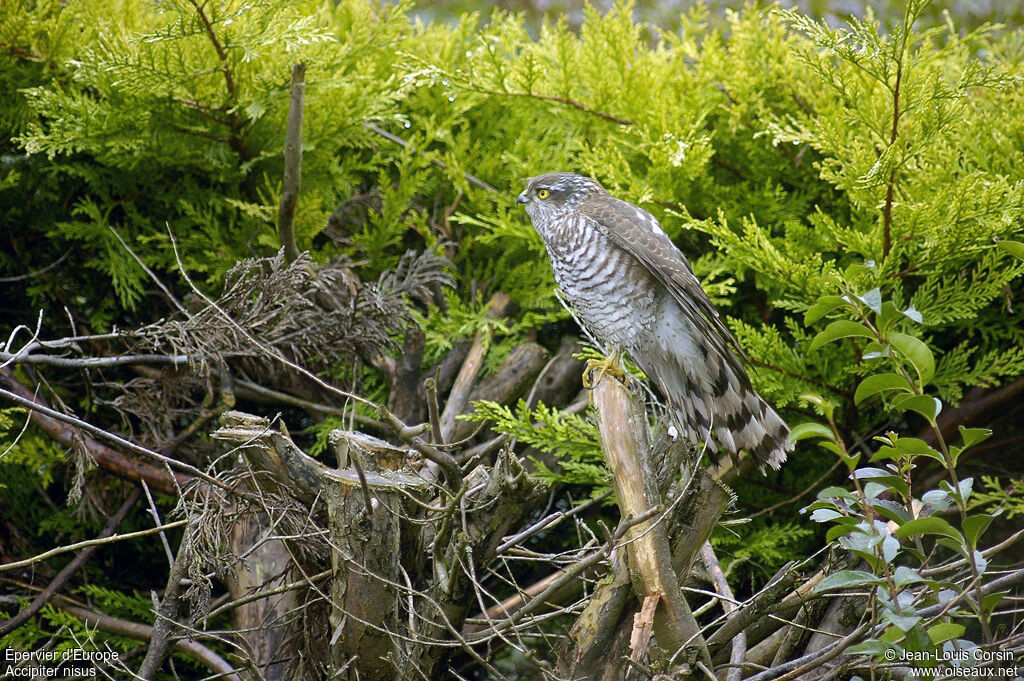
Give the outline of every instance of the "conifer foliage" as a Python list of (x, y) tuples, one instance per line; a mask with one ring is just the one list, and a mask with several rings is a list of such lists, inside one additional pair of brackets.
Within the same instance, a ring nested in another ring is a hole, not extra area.
[[(654, 214), (682, 250), (753, 364), (753, 385), (792, 424), (799, 447), (786, 467), (766, 481), (747, 471), (720, 471), (738, 499), (711, 539), (739, 607), (709, 600), (717, 564), (680, 574), (701, 626), (713, 672), (763, 681), (824, 666), (825, 674), (891, 679), (944, 650), (1016, 654), (1024, 652), (1012, 596), (1020, 597), (1021, 427), (1024, 417), (1024, 32), (988, 24), (968, 31), (921, 0), (907, 0), (900, 21), (882, 22), (868, 9), (839, 26), (793, 10), (749, 6), (720, 22), (692, 9), (671, 30), (638, 21), (627, 2), (603, 14), (590, 7), (578, 28), (556, 16), (531, 29), (517, 13), (468, 14), (451, 23), (423, 23), (407, 3), (299, 0), (122, 2), (40, 0), (0, 6), (0, 298), (0, 648), (116, 649), (127, 666), (102, 668), (117, 679), (127, 670), (147, 678), (418, 678), (567, 679), (581, 612), (602, 593), (618, 519), (582, 374), (581, 332), (558, 299), (541, 241), (514, 202), (523, 178), (554, 170), (579, 171)], [(357, 469), (355, 518), (371, 521), (380, 498), (402, 505), (420, 543), (396, 546), (393, 579), (382, 592), (394, 616), (370, 627), (373, 612), (341, 617), (326, 602), (354, 596), (326, 587), (340, 545), (318, 489), (258, 482), (231, 409), (266, 416), (265, 446), (314, 453), (325, 466)], [(301, 187), (293, 219), (301, 256), (287, 258), (278, 237), (291, 68), (305, 64)], [(655, 678), (705, 663), (681, 650), (637, 652), (628, 623), (608, 632), (609, 678)], [(338, 442), (356, 442), (385, 460), (401, 447), (416, 470), (431, 470), (434, 495), (369, 493), (388, 474)], [(245, 591), (276, 588), (293, 600), (257, 636)], [(657, 394), (647, 393), (653, 437), (663, 430)], [(249, 532), (274, 537), (283, 553), (267, 556)], [(41, 554), (99, 536), (101, 548)], [(157, 526), (163, 531), (117, 542), (106, 538)], [(276, 567), (255, 581), (246, 560)], [(640, 613), (632, 594), (618, 605), (622, 613)], [(359, 657), (389, 651), (368, 667)]]

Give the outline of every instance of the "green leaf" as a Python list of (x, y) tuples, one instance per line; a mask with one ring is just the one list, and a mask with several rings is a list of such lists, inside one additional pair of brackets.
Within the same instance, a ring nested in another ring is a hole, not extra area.
[(901, 352), (914, 367), (919, 375), (921, 384), (925, 384), (934, 376), (935, 368), (935, 361), (932, 352), (921, 340), (903, 333), (894, 332), (887, 335), (887, 339), (891, 345)]
[(897, 587), (902, 587), (913, 583), (917, 583), (925, 581), (923, 577), (916, 571), (906, 566), (900, 566), (896, 568), (893, 576), (894, 582)]
[(918, 518), (909, 521), (896, 530), (895, 535), (899, 537), (905, 537), (922, 534), (934, 534), (944, 536), (962, 542), (963, 538), (961, 534), (945, 520), (934, 516)]
[(873, 467), (858, 468), (854, 473), (854, 477), (859, 480), (869, 480), (886, 485), (890, 489), (897, 491), (906, 499), (910, 492), (907, 482), (901, 477), (887, 470)]
[(1008, 240), (999, 240), (996, 245), (1006, 252), (1020, 259), (1024, 260), (1024, 243)]
[(863, 337), (871, 339), (875, 338), (874, 334), (868, 327), (863, 324), (847, 320), (839, 320), (831, 323), (813, 339), (809, 349), (812, 352), (826, 343), (843, 338), (850, 337)]
[(819, 298), (817, 302), (810, 307), (805, 314), (804, 324), (809, 327), (829, 313), (842, 306), (849, 304), (846, 298), (840, 296), (829, 295)]
[(922, 617), (914, 615), (900, 615), (888, 610), (884, 615), (884, 619), (890, 622), (904, 632), (908, 632), (916, 625), (922, 621)]
[(982, 599), (981, 604), (981, 610), (983, 613), (990, 614), (998, 604), (1009, 592), (1005, 591), (985, 595)]
[(841, 523), (832, 526), (826, 533), (826, 542), (833, 542), (836, 538), (844, 536), (852, 532), (854, 527), (854, 524), (847, 524)]
[(912, 393), (913, 389), (904, 377), (894, 373), (885, 373), (870, 376), (860, 383), (856, 391), (854, 397), (855, 404), (859, 404), (869, 397), (878, 393), (895, 390), (900, 390), (908, 393)]
[(991, 437), (992, 433), (991, 429), (981, 428), (966, 428), (961, 425), (958, 427), (964, 442), (963, 447), (965, 449), (981, 442)]
[(850, 280), (859, 274), (875, 274), (877, 271), (876, 263), (872, 260), (868, 260), (863, 263), (855, 263), (848, 266), (844, 272), (843, 275), (846, 280)]
[(816, 422), (807, 422), (796, 425), (792, 428), (789, 435), (789, 440), (795, 442), (804, 439), (814, 437), (822, 437), (834, 441), (835, 436), (831, 428)]
[(927, 633), (933, 644), (937, 646), (945, 642), (959, 637), (964, 633), (965, 629), (963, 625), (951, 622), (937, 623), (927, 629)]
[(908, 519), (909, 515), (903, 506), (895, 502), (884, 499), (873, 499), (872, 506), (878, 514), (899, 525), (904, 523)]
[(882, 299), (880, 289), (876, 287), (862, 295), (858, 295), (857, 298), (873, 311), (877, 314), (881, 312), (882, 306)]
[(936, 541), (937, 545), (942, 546), (949, 549), (965, 558), (967, 557), (967, 549), (961, 537), (954, 540), (946, 537), (942, 537)]
[(978, 540), (990, 524), (997, 514), (976, 514), (965, 518), (961, 524), (965, 538), (966, 538), (970, 547), (976, 547)]
[(896, 409), (913, 411), (921, 415), (930, 423), (934, 424), (936, 418), (941, 411), (941, 401), (937, 398), (927, 395), (900, 395), (893, 398), (892, 405)]
[(889, 441), (893, 444), (880, 447), (871, 460), (877, 460), (886, 458), (893, 459), (907, 459), (911, 460), (919, 456), (926, 456), (941, 463), (945, 462), (942, 456), (936, 449), (919, 438), (907, 437), (899, 437), (892, 435)]
[(848, 588), (867, 584), (880, 585), (884, 584), (884, 580), (873, 574), (865, 571), (853, 570), (841, 570), (825, 577), (813, 590), (813, 592), (821, 592), (835, 589)]
[(888, 650), (902, 651), (902, 649), (892, 644), (875, 639), (871, 639), (851, 646), (844, 651), (848, 655), (871, 655), (877, 657), (883, 657)]

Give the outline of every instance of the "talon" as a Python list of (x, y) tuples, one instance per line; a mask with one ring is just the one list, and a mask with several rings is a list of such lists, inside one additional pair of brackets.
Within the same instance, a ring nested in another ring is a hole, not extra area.
[[(601, 360), (595, 359), (591, 359), (587, 360), (585, 370), (582, 378), (583, 386), (588, 390), (592, 390), (607, 373), (621, 382), (625, 377), (625, 372), (621, 365), (621, 353), (615, 352), (611, 356)], [(592, 372), (596, 370), (597, 375), (595, 380), (591, 380)]]

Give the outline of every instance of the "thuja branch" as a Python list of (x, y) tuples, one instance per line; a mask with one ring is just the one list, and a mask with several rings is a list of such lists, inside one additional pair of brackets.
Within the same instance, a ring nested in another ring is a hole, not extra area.
[[(900, 111), (900, 93), (904, 69), (904, 59), (906, 51), (907, 40), (912, 24), (912, 19), (910, 15), (910, 7), (909, 2), (901, 31), (900, 42), (896, 54), (897, 67), (894, 85), (892, 89), (892, 123), (889, 144), (890, 148), (895, 144), (899, 133)], [(895, 164), (890, 172), (887, 185), (885, 204), (883, 210), (883, 248), (882, 259), (887, 258), (892, 246), (891, 232), (892, 214), (892, 207), (894, 198), (897, 170)]]
[[(229, 100), (233, 104), (237, 102), (238, 96), (237, 87), (226, 49), (213, 28), (213, 24), (200, 3), (196, 0), (190, 0), (217, 55), (224, 78), (225, 85)], [(226, 124), (232, 132), (227, 141), (233, 150), (244, 160), (248, 160), (251, 156), (245, 151), (242, 141), (243, 122), (233, 107), (228, 111)]]

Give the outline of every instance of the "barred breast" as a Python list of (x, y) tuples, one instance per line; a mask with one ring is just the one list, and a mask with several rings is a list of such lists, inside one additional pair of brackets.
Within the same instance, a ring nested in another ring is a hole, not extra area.
[(636, 345), (640, 339), (649, 337), (657, 322), (657, 294), (660, 287), (645, 267), (634, 258), (613, 244), (584, 219), (576, 218), (562, 234), (563, 238), (550, 240), (547, 247), (556, 281), (583, 324), (598, 340), (616, 350), (628, 349)]

